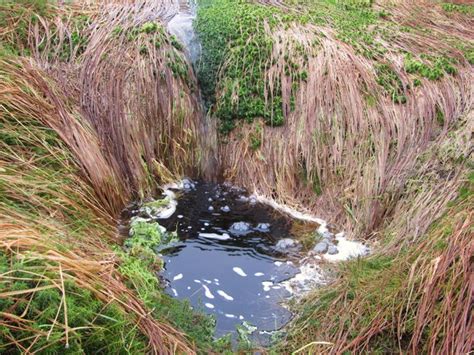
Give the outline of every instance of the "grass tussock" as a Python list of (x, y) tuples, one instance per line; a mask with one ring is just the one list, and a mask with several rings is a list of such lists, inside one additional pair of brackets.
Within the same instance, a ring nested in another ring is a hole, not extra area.
[[(198, 173), (204, 152), (201, 135), (207, 128), (200, 120), (195, 79), (178, 42), (166, 33), (164, 25), (171, 10), (166, 3), (150, 1), (128, 2), (75, 3), (61, 6), (48, 2), (7, 2), (0, 4), (0, 223), (0, 300), (2, 316), (0, 322), (0, 350), (10, 352), (95, 352), (99, 350), (109, 353), (194, 353), (195, 341), (212, 342), (207, 336), (213, 331), (208, 319), (190, 312), (189, 307), (167, 299), (162, 293), (152, 267), (116, 248), (121, 242), (116, 229), (119, 213), (130, 200), (143, 198), (157, 191), (158, 184), (185, 174)], [(185, 329), (193, 339), (188, 338), (175, 328)], [(147, 294), (137, 285), (148, 285)]]
[(299, 306), (303, 314), (291, 327), (289, 337), (281, 350), (295, 350), (295, 344), (305, 344), (304, 352), (340, 353), (345, 351), (362, 352), (371, 351), (386, 352), (467, 353), (472, 349), (472, 335), (473, 319), (470, 310), (472, 303), (472, 256), (474, 246), (472, 239), (473, 197), (474, 177), (471, 173), (455, 200), (448, 206), (444, 215), (434, 223), (422, 237), (416, 247), (403, 249), (398, 253), (388, 253), (348, 262), (342, 268), (339, 279), (330, 288), (314, 293)]
[[(85, 174), (108, 209), (116, 215), (125, 203), (135, 195), (143, 196), (156, 190), (156, 182), (163, 176), (174, 177), (197, 172), (210, 143), (203, 148), (202, 134), (207, 131), (206, 124), (198, 119), (200, 110), (197, 100), (195, 79), (178, 42), (167, 34), (160, 17), (167, 15), (161, 3), (145, 2), (139, 3), (110, 3), (80, 7), (76, 4), (66, 16), (64, 8), (52, 8), (47, 18), (36, 14), (24, 41), (29, 47), (21, 53), (33, 55), (34, 62), (23, 62), (17, 70), (12, 62), (7, 70), (12, 72), (11, 87), (18, 88), (25, 84), (29, 91), (44, 93), (44, 97), (37, 98), (35, 113), (47, 125), (58, 131), (80, 161)], [(10, 43), (6, 33), (2, 43)], [(10, 17), (16, 19), (16, 13), (9, 11)], [(17, 109), (30, 110), (28, 106)]]

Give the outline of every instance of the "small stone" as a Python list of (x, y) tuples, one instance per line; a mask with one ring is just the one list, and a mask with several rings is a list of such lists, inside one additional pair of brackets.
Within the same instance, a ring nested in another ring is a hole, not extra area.
[(297, 243), (294, 239), (289, 238), (286, 238), (279, 240), (276, 245), (276, 249), (279, 250), (285, 250), (296, 247)]
[(214, 211), (214, 207), (213, 206), (209, 206), (208, 210), (210, 211)]
[(334, 239), (334, 235), (328, 231), (324, 231), (322, 232), (318, 232), (319, 236), (323, 239), (327, 240), (331, 240)]
[(210, 196), (208, 199), (209, 202), (212, 202), (213, 200)]
[(328, 245), (325, 241), (321, 241), (314, 246), (313, 251), (317, 253), (325, 253), (328, 249)]
[(249, 200), (249, 198), (243, 195), (241, 195), (240, 197), (239, 195), (238, 201), (243, 202), (248, 202)]
[(339, 252), (336, 246), (332, 245), (331, 244), (328, 248), (327, 254), (328, 253), (330, 255), (334, 255), (339, 253)]

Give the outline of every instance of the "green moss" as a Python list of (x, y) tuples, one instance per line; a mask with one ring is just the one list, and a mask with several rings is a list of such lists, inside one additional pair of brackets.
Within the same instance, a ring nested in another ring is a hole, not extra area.
[(400, 104), (404, 104), (407, 100), (403, 84), (401, 80), (397, 74), (392, 68), (389, 64), (379, 64), (375, 66), (377, 76), (376, 80), (379, 85), (384, 89), (387, 95), (391, 98), (393, 102)]
[(147, 22), (143, 24), (140, 29), (140, 32), (149, 34), (152, 33), (156, 32), (158, 29), (158, 24), (154, 22)]

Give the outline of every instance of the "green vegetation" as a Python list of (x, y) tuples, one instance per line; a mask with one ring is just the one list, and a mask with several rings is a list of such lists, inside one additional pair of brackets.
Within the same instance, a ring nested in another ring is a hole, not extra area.
[[(202, 59), (198, 66), (198, 75), (203, 95), (209, 105), (215, 103), (216, 114), (221, 121), (221, 131), (228, 132), (234, 127), (236, 119), (244, 119), (251, 123), (255, 117), (264, 118), (266, 123), (275, 126), (283, 125), (283, 112), (280, 88), (276, 88), (272, 97), (267, 104), (264, 93), (265, 89), (265, 71), (268, 67), (268, 61), (272, 54), (273, 42), (270, 36), (265, 32), (265, 21), (271, 26), (277, 25), (277, 15), (281, 14), (278, 10), (244, 1), (216, 0), (200, 1), (196, 26), (204, 50)], [(218, 92), (220, 96), (216, 103), (215, 96)], [(218, 76), (223, 79), (217, 86)], [(218, 72), (225, 61), (225, 66)]]
[(407, 73), (412, 74), (416, 74), (421, 77), (426, 78), (430, 80), (438, 80), (442, 78), (445, 74), (455, 75), (457, 71), (456, 67), (453, 65), (457, 63), (452, 59), (447, 58), (443, 57), (436, 57), (425, 55), (421, 55), (420, 58), (429, 61), (426, 63), (420, 60), (414, 59), (412, 55), (406, 55), (405, 60), (405, 69)]
[(448, 3), (444, 3), (443, 2), (442, 7), (446, 12), (457, 12), (463, 14), (474, 16), (474, 5), (470, 4), (460, 4)]
[(377, 83), (384, 88), (386, 92), (392, 100), (396, 103), (402, 104), (406, 103), (407, 99), (405, 95), (405, 90), (402, 82), (395, 71), (387, 64), (380, 64), (376, 66)]
[[(272, 7), (246, 1), (216, 0), (201, 0), (196, 25), (203, 47), (203, 55), (197, 71), (204, 98), (220, 122), (221, 132), (228, 133), (235, 127), (238, 120), (252, 121), (256, 118), (262, 118), (271, 126), (283, 126), (286, 116), (296, 109), (295, 95), (308, 77), (307, 62), (313, 54), (294, 41), (287, 43), (279, 36), (273, 35), (278, 31), (288, 31), (293, 24), (300, 26), (312, 25), (330, 27), (337, 39), (351, 46), (355, 52), (371, 61), (376, 71), (376, 82), (383, 88), (382, 92), (396, 103), (405, 105), (410, 87), (409, 83), (403, 83), (392, 60), (394, 52), (405, 57), (405, 71), (413, 76), (413, 86), (421, 86), (420, 77), (438, 81), (446, 74), (453, 75), (457, 73), (458, 61), (435, 47), (430, 55), (410, 53), (401, 47), (392, 49), (388, 52), (385, 43), (399, 40), (403, 33), (424, 34), (424, 29), (417, 26), (400, 26), (387, 11), (374, 8), (371, 1), (341, 1), (321, 0), (313, 1), (297, 0), (287, 2), (293, 5), (288, 8)], [(284, 57), (283, 76), (272, 76), (272, 86), (269, 85), (268, 71), (277, 69), (277, 61)], [(292, 89), (287, 99), (290, 106), (286, 107), (286, 93), (282, 92), (282, 77), (290, 81)], [(317, 50), (320, 34), (312, 33), (313, 38), (312, 51)], [(283, 47), (275, 59), (273, 52), (276, 46)], [(465, 6), (449, 4), (452, 11)], [(466, 49), (466, 58), (470, 61), (470, 51)], [(453, 41), (452, 37), (446, 37), (444, 41)], [(256, 141), (252, 141), (250, 145), (255, 146)]]

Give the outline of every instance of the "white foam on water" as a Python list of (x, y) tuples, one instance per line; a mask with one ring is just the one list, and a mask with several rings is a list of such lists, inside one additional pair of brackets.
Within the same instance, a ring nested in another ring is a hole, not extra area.
[(193, 280), (195, 283), (201, 284), (201, 281), (199, 280), (195, 280), (197, 279)]
[(202, 285), (203, 289), (204, 287), (205, 292), (205, 296), (210, 299), (214, 299), (215, 297), (211, 292), (209, 288), (205, 285)]
[(276, 261), (273, 263), (277, 266), (281, 266), (283, 263), (280, 261)]
[(263, 290), (266, 292), (270, 291), (271, 287), (272, 285), (273, 287), (273, 282), (269, 281), (264, 281), (262, 282)]
[(190, 290), (192, 288), (189, 286), (187, 286), (187, 290)]
[(239, 320), (243, 320), (245, 318), (241, 315), (239, 315)]
[(257, 272), (253, 275), (257, 277), (264, 276), (264, 273), (260, 272)]
[(199, 236), (205, 238), (210, 239), (223, 240), (227, 240), (231, 238), (229, 234), (225, 233), (224, 234), (210, 233), (199, 233)]
[(214, 309), (215, 308), (213, 304), (209, 303), (205, 303), (205, 305), (207, 308)]
[(179, 280), (183, 278), (183, 274), (181, 273), (173, 277), (173, 281), (175, 281)]
[(208, 284), (211, 284), (212, 282), (210, 280), (204, 279), (202, 280)]
[(369, 252), (369, 248), (365, 245), (360, 242), (356, 241), (352, 241), (345, 238), (343, 234), (337, 233), (336, 240), (338, 241), (337, 248), (339, 253), (331, 255), (330, 254), (326, 254), (322, 257), (326, 260), (332, 262), (342, 261), (361, 256), (367, 255)]
[(229, 295), (224, 291), (222, 290), (218, 290), (217, 293), (225, 299), (229, 301), (233, 301), (235, 299), (231, 296)]
[(226, 312), (225, 317), (230, 318), (236, 318), (236, 316), (232, 314), (227, 314)]
[(176, 297), (178, 297), (178, 293), (177, 293), (176, 289), (172, 288), (173, 295)]
[(290, 207), (286, 205), (281, 204), (272, 199), (258, 193), (258, 192), (254, 192), (257, 201), (270, 206), (275, 209), (280, 211), (296, 219), (306, 221), (313, 222), (317, 223), (321, 225), (326, 225), (327, 222), (320, 218), (313, 216), (306, 212), (302, 212)]
[(167, 196), (169, 200), (169, 202), (167, 208), (163, 209), (156, 217), (160, 219), (166, 219), (170, 217), (175, 213), (177, 205), (176, 194), (172, 191), (168, 189), (165, 189), (163, 195)]
[(243, 268), (237, 267), (233, 267), (233, 271), (239, 275), (243, 277), (245, 277), (248, 275), (241, 269)]

